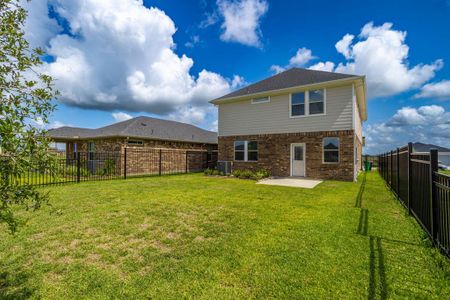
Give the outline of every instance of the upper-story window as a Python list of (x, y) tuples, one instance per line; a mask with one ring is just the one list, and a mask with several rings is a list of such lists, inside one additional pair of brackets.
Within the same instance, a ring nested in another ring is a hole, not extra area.
[(324, 112), (325, 91), (324, 89), (319, 89), (321, 90), (312, 90), (308, 91), (309, 99), (309, 113), (310, 115), (317, 114), (323, 114)]
[(293, 93), (291, 96), (291, 116), (304, 116), (305, 114), (305, 93), (303, 92), (299, 92), (301, 93)]
[(324, 114), (325, 110), (326, 94), (325, 89), (319, 89), (315, 90), (311, 90), (297, 93), (292, 93), (290, 99), (290, 116), (293, 117), (312, 115), (317, 115)]
[(129, 146), (143, 146), (144, 144), (145, 143), (141, 140), (128, 140), (127, 143)]
[(251, 101), (252, 104), (257, 104), (266, 103), (270, 102), (270, 97), (262, 97), (258, 98), (253, 98)]

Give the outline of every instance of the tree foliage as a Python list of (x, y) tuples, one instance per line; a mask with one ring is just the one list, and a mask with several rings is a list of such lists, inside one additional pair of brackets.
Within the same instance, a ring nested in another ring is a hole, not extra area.
[(0, 223), (6, 223), (12, 233), (16, 230), (19, 223), (15, 213), (17, 207), (34, 210), (40, 208), (41, 204), (47, 201), (48, 195), (32, 186), (23, 183), (20, 177), (30, 170), (36, 170), (47, 165), (51, 157), (48, 153), (48, 141), (45, 137), (45, 130), (35, 124), (47, 124), (49, 116), (54, 109), (52, 101), (59, 94), (53, 87), (51, 77), (40, 72), (39, 68), (42, 64), (41, 58), (44, 54), (43, 49), (31, 49), (24, 36), (24, 24), (27, 14), (26, 10), (21, 6), (19, 0), (0, 0), (0, 7), (0, 146)]

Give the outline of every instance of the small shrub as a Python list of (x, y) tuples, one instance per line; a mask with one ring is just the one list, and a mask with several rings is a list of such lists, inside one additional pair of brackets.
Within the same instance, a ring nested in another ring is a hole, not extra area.
[(209, 168), (204, 170), (204, 175), (209, 176), (223, 176), (224, 174), (223, 172), (218, 170), (213, 169), (209, 169)]
[(244, 179), (249, 179), (258, 180), (269, 177), (270, 176), (270, 172), (267, 170), (262, 169), (254, 172), (250, 170), (242, 170), (236, 169), (235, 171), (234, 169), (232, 175), (237, 178)]
[(253, 179), (258, 180), (260, 180), (271, 176), (270, 171), (263, 169), (259, 170), (254, 173)]

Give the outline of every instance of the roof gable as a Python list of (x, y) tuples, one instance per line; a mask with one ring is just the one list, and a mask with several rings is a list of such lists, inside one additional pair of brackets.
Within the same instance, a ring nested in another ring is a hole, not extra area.
[(331, 72), (321, 71), (299, 68), (292, 68), (285, 71), (240, 89), (218, 98), (212, 101), (249, 95), (259, 93), (288, 88), (299, 86), (308, 85), (337, 80), (350, 78), (359, 76)]

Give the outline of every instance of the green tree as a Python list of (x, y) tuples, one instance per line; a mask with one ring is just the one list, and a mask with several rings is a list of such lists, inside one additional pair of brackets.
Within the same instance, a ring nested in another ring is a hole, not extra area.
[(52, 101), (59, 94), (53, 87), (51, 77), (39, 72), (39, 67), (42, 63), (41, 58), (44, 53), (42, 49), (31, 49), (24, 36), (24, 23), (28, 14), (20, 4), (20, 0), (0, 0), (0, 141), (0, 223), (6, 223), (11, 232), (15, 232), (19, 223), (17, 216), (14, 212), (16, 207), (21, 207), (31, 211), (37, 209), (48, 200), (48, 195), (32, 186), (23, 183), (18, 178), (30, 169), (38, 169), (48, 165), (51, 158), (47, 151), (49, 142), (45, 137), (45, 132), (42, 128), (33, 126), (33, 122), (47, 124), (49, 116), (54, 109)]

